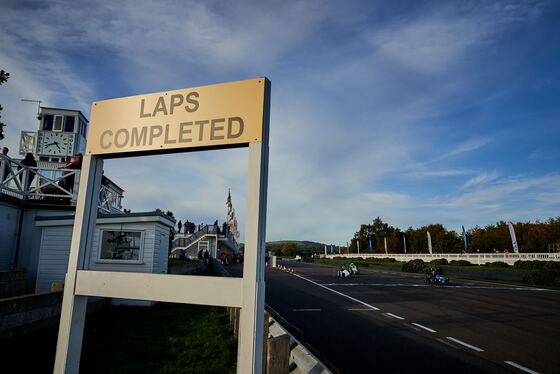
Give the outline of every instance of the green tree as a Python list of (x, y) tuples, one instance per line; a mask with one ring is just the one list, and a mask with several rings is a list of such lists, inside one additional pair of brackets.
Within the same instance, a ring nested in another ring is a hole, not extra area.
[(296, 243), (290, 242), (284, 244), (281, 251), (284, 256), (293, 257), (296, 255), (297, 249)]
[[(10, 75), (9, 73), (4, 71), (5, 70), (0, 70), (0, 85), (4, 83), (9, 79)], [(6, 127), (6, 124), (0, 121), (0, 140), (3, 140), (4, 138), (4, 133), (3, 130), (5, 125)], [(0, 114), (3, 109), (3, 108), (0, 103)], [(1, 114), (0, 117), (1, 119)]]

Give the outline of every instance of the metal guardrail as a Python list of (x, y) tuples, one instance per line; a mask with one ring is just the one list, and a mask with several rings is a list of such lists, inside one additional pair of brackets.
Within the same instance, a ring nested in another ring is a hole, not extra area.
[[(60, 203), (75, 206), (79, 187), (80, 170), (72, 169), (62, 169), (55, 167), (31, 167), (24, 165), (19, 161), (10, 158), (10, 157), (0, 154), (0, 195), (7, 195), (21, 200), (38, 202), (39, 203)], [(103, 213), (111, 213), (120, 212), (122, 208), (121, 206), (122, 194), (104, 185), (101, 185), (98, 203), (98, 209)], [(67, 181), (72, 181), (73, 178), (73, 184)]]
[(474, 264), (483, 264), (487, 262), (505, 262), (512, 265), (518, 260), (527, 261), (560, 261), (560, 253), (510, 253), (506, 254), (502, 253), (495, 254), (491, 253), (462, 254), (458, 253), (444, 254), (440, 253), (430, 254), (426, 253), (410, 254), (392, 254), (352, 253), (350, 254), (335, 254), (321, 255), (321, 257), (332, 258), (336, 257), (357, 258), (393, 258), (397, 261), (401, 261), (405, 262), (415, 259), (421, 259), (427, 262), (437, 259), (444, 258), (449, 261), (456, 260), (466, 260)]

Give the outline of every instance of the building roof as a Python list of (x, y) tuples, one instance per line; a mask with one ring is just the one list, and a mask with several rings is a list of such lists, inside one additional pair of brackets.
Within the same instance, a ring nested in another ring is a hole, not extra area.
[[(158, 221), (171, 228), (174, 227), (175, 221), (174, 219), (162, 213), (153, 211), (151, 212), (140, 212), (125, 214), (97, 214), (97, 220), (104, 221), (99, 223), (110, 223), (113, 221), (124, 222), (122, 221), (141, 222), (147, 222)], [(54, 223), (54, 225), (64, 225), (71, 224), (76, 217), (73, 215), (54, 215), (50, 216), (36, 216), (35, 219), (37, 226), (51, 226), (50, 222)]]
[(57, 111), (62, 111), (78, 113), (89, 123), (89, 121), (85, 115), (79, 110), (69, 109), (60, 108), (48, 107), (44, 107), (42, 106), (39, 108), (43, 109)]

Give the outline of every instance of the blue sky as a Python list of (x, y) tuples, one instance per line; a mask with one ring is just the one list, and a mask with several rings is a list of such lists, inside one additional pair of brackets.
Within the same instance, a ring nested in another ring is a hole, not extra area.
[[(402, 229), (438, 222), (454, 230), (490, 224), (500, 220), (531, 221), (560, 215), (560, 146), (560, 4), (555, 1), (344, 1), (160, 1), (87, 1), (4, 1), (0, 15), (0, 68), (11, 73), (10, 81), (0, 87), (0, 96), (7, 137), (1, 143), (16, 153), (20, 130), (36, 130), (35, 107), (20, 98), (41, 99), (45, 106), (79, 109), (89, 118), (91, 101), (267, 76), (272, 81), (272, 95), (267, 240), (296, 239), (345, 244), (359, 227), (377, 217)], [(124, 206), (138, 212), (159, 207), (172, 210), (179, 218), (208, 222), (225, 217), (225, 199), (229, 187), (244, 235), (247, 153), (245, 149), (105, 161), (106, 174), (126, 190)]]

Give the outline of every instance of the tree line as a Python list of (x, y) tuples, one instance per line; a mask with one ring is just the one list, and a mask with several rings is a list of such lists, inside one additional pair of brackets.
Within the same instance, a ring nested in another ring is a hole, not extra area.
[[(406, 241), (406, 253), (428, 253), (427, 231), (430, 233), (433, 253), (461, 253), (464, 249), (463, 233), (445, 229), (442, 224), (432, 224), (415, 229), (409, 227), (405, 232), (384, 222), (378, 217), (370, 224), (361, 224), (359, 231), (355, 233), (346, 252), (351, 253), (357, 253), (359, 244), (360, 253), (370, 253), (370, 239), (371, 241), (371, 253), (385, 253), (385, 237), (386, 239), (388, 253), (404, 253)], [(515, 231), (519, 252), (545, 252), (558, 251), (560, 244), (560, 216), (543, 222), (538, 220), (534, 223), (528, 222), (522, 222), (512, 223)], [(502, 252), (506, 251), (513, 253), (511, 238), (507, 222), (500, 221), (495, 224), (482, 227), (477, 226), (466, 231), (467, 245), (467, 253), (491, 253), (495, 251)]]

